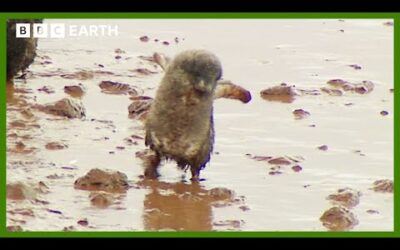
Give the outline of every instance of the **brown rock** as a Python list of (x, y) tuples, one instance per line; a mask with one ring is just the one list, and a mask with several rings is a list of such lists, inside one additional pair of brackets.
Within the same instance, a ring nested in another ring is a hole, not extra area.
[(342, 96), (343, 94), (343, 92), (341, 90), (337, 89), (332, 89), (324, 87), (323, 88), (322, 86), (321, 91), (327, 93), (328, 95), (335, 96)]
[(151, 39), (147, 36), (142, 36), (138, 39), (143, 42), (147, 42)]
[(269, 175), (278, 175), (282, 174), (282, 172), (278, 170), (273, 170), (275, 171), (271, 171), (270, 170)]
[(34, 217), (34, 213), (32, 209), (24, 208), (17, 208), (15, 209), (6, 211), (10, 214), (13, 215), (19, 215), (31, 217)]
[(276, 165), (290, 165), (291, 163), (291, 161), (283, 157), (277, 157), (279, 158), (275, 158), (268, 161), (269, 164)]
[(240, 206), (239, 205), (239, 209), (243, 211), (249, 211), (250, 209), (248, 206), (244, 205)]
[(83, 219), (82, 219), (78, 221), (77, 220), (77, 224), (78, 224), (82, 226), (88, 226), (89, 224), (88, 220), (85, 218)]
[(273, 158), (274, 157), (268, 156), (251, 156), (251, 154), (247, 154), (250, 158), (255, 160), (258, 161), (267, 161)]
[(21, 182), (15, 182), (13, 183), (9, 183), (6, 188), (7, 190), (7, 199), (18, 200), (22, 200), (26, 199), (33, 200), (38, 196), (38, 193), (45, 193), (49, 192), (47, 187), (43, 182), (39, 182), (38, 184), (25, 183)]
[(102, 81), (99, 85), (100, 89), (101, 88), (103, 93), (112, 94), (127, 94), (131, 91), (136, 91), (128, 84), (110, 81)]
[(149, 70), (150, 69), (142, 68), (136, 68), (138, 69), (130, 70), (129, 71), (140, 74), (141, 75), (147, 75), (156, 74), (157, 72)]
[(74, 85), (64, 86), (64, 92), (69, 95), (73, 97), (77, 97), (78, 98), (82, 97), (85, 93), (85, 92), (84, 88), (82, 84), (78, 84), (80, 85)]
[(151, 99), (139, 99), (135, 100), (128, 106), (128, 110), (129, 118), (134, 119), (144, 120), (150, 108), (153, 101), (153, 99), (149, 98)]
[(361, 94), (365, 94), (369, 93), (374, 89), (374, 85), (373, 82), (369, 81), (363, 81), (360, 83), (356, 84), (350, 83), (341, 79), (334, 79), (327, 82), (332, 87), (341, 89), (345, 91), (349, 91)]
[(340, 88), (341, 88), (345, 85), (349, 83), (348, 82), (344, 80), (340, 79), (334, 79), (330, 80), (326, 83), (333, 87)]
[(293, 113), (295, 117), (295, 119), (300, 120), (300, 119), (304, 119), (310, 116), (310, 113), (309, 112), (302, 109), (297, 109), (293, 111)]
[(373, 183), (373, 186), (372, 190), (376, 191), (374, 192), (389, 193), (393, 193), (394, 187), (393, 181), (388, 179), (381, 179), (383, 180), (378, 180)]
[(117, 54), (123, 54), (127, 53), (123, 50), (119, 48), (118, 48), (113, 51)]
[(343, 207), (332, 207), (323, 213), (323, 214), (320, 218), (320, 220), (325, 227), (332, 231), (346, 231), (351, 229), (358, 224), (358, 220), (354, 214), (347, 209)]
[(85, 80), (92, 79), (94, 76), (93, 72), (84, 70), (69, 74), (63, 74), (59, 76), (66, 79), (70, 79)]
[(374, 88), (374, 84), (370, 81), (363, 81), (362, 83), (354, 85), (354, 90), (356, 93), (363, 94), (370, 93)]
[(358, 70), (362, 69), (362, 67), (356, 64), (351, 64), (353, 65), (349, 65), (347, 66), (354, 68), (352, 69)]
[(316, 148), (320, 149), (318, 150), (327, 151), (328, 150), (328, 146), (326, 145), (322, 145)]
[(25, 128), (26, 126), (25, 122), (21, 120), (15, 120), (17, 121), (13, 121), (9, 123), (9, 127), (12, 128)]
[(31, 110), (32, 109), (26, 108), (28, 109), (23, 109), (21, 112), (21, 116), (22, 114), (24, 118), (28, 119), (32, 119), (34, 116)]
[(384, 22), (383, 25), (388, 26), (394, 26), (394, 22), (392, 21), (386, 21), (388, 22)]
[(269, 101), (275, 101), (287, 103), (290, 103), (294, 101), (297, 94), (294, 86), (290, 86), (285, 83), (283, 83), (280, 85), (265, 89), (260, 92), (261, 97), (266, 100)]
[(11, 226), (7, 226), (6, 229), (7, 231), (12, 232), (18, 232), (23, 231), (23, 228), (19, 225), (13, 225)]
[(48, 86), (44, 86), (36, 90), (40, 91), (38, 92), (43, 92), (49, 94), (55, 93), (54, 89), (52, 87)]
[(379, 214), (379, 211), (371, 209), (370, 209), (366, 211), (367, 213), (372, 214)]
[(63, 230), (64, 232), (75, 231), (76, 231), (75, 227), (73, 226), (67, 226), (69, 227), (64, 227)]
[(60, 150), (68, 147), (68, 146), (62, 143), (56, 142), (50, 142), (46, 144), (45, 147), (46, 149), (51, 150)]
[(300, 165), (296, 165), (292, 167), (292, 170), (295, 172), (299, 172), (303, 169), (302, 168)]
[(386, 111), (382, 111), (379, 113), (383, 116), (386, 116), (390, 113)]
[(103, 170), (95, 168), (91, 170), (84, 176), (79, 178), (75, 181), (74, 186), (77, 189), (96, 191), (121, 192), (125, 192), (128, 187), (127, 177), (125, 174), (118, 171), (107, 170)]
[(81, 118), (85, 117), (85, 109), (81, 101), (76, 101), (70, 98), (64, 98), (56, 102), (43, 105), (37, 105), (34, 107), (41, 111), (52, 115), (61, 116), (73, 119), (74, 118)]
[(223, 220), (225, 221), (221, 221), (215, 222), (212, 224), (215, 226), (222, 226), (236, 228), (240, 228), (244, 223), (244, 221), (242, 220)]
[(354, 189), (348, 188), (338, 189), (337, 193), (329, 195), (327, 198), (329, 200), (335, 205), (339, 205), (343, 206), (347, 208), (352, 208), (359, 204), (360, 196), (361, 196), (361, 192), (353, 190)]

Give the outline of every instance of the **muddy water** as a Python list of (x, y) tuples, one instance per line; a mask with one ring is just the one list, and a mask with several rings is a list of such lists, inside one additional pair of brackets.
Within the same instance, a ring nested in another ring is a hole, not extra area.
[[(325, 198), (339, 189), (347, 187), (362, 192), (359, 204), (351, 209), (360, 222), (351, 230), (393, 230), (393, 193), (375, 193), (370, 189), (374, 181), (381, 179), (393, 179), (393, 95), (390, 91), (393, 86), (393, 27), (384, 25), (387, 20), (331, 20), (52, 20), (47, 22), (74, 24), (119, 24), (119, 36), (100, 38), (87, 37), (39, 40), (38, 59), (29, 69), (26, 79), (15, 79), (14, 88), (8, 87), (7, 125), (7, 183), (18, 181), (35, 183), (42, 181), (49, 187), (49, 193), (42, 194), (35, 200), (7, 201), (7, 225), (20, 225), (24, 230), (59, 231), (65, 229), (98, 231), (177, 230), (309, 231), (326, 230), (318, 218), (333, 205)], [(115, 81), (132, 85), (142, 94), (152, 96), (162, 76), (162, 69), (138, 57), (160, 52), (172, 56), (178, 52), (189, 48), (202, 48), (210, 50), (218, 55), (224, 67), (224, 77), (250, 90), (254, 98), (247, 104), (225, 99), (216, 100), (214, 107), (216, 138), (214, 155), (201, 176), (206, 179), (195, 186), (171, 163), (167, 163), (161, 168), (159, 181), (142, 183), (140, 177), (142, 173), (141, 160), (135, 157), (135, 152), (145, 149), (143, 140), (135, 139), (137, 145), (125, 141), (132, 135), (143, 136), (142, 122), (128, 118), (129, 95), (115, 95), (102, 92), (98, 85), (102, 81)], [(98, 208), (91, 205), (88, 191), (74, 189), (74, 181), (94, 168), (105, 168), (126, 173), (131, 187), (127, 191), (116, 196), (114, 204), (106, 208)], [(346, 93), (342, 96), (312, 95), (300, 96), (290, 103), (266, 101), (260, 97), (260, 91), (284, 82), (305, 89), (318, 89), (326, 86), (326, 81), (339, 78), (352, 82), (371, 81), (375, 84), (374, 90), (367, 94)], [(63, 86), (80, 84), (84, 85), (85, 93), (81, 99), (86, 109), (86, 119), (66, 119), (31, 110), (32, 116), (22, 111), (32, 105), (57, 101), (67, 96)], [(300, 171), (295, 171), (288, 165), (274, 166), (280, 174), (270, 174), (272, 166), (265, 161), (258, 161), (245, 154), (253, 156), (289, 157), (299, 159)], [(208, 191), (217, 187), (226, 188), (234, 192), (235, 198), (221, 203), (215, 202)], [(302, 108), (311, 114), (306, 119), (296, 120), (292, 112)], [(57, 142), (67, 146), (58, 150), (50, 150), (45, 147), (50, 142)], [(140, 67), (157, 73), (147, 75), (134, 71)], [(147, 42), (139, 41), (144, 34), (151, 39)], [(54, 91), (38, 91), (45, 86)], [(326, 145), (328, 150), (319, 150), (320, 145)], [(381, 116), (380, 111), (387, 111), (389, 115)], [(361, 70), (347, 65), (360, 65)], [(64, 75), (85, 72), (78, 75)]]

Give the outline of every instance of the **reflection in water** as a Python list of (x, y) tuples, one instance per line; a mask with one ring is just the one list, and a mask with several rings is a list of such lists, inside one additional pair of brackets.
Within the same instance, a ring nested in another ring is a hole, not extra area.
[(6, 88), (6, 99), (7, 103), (11, 102), (13, 101), (14, 93), (14, 86), (12, 82), (11, 81), (7, 81)]
[(146, 181), (145, 185), (152, 191), (146, 195), (144, 202), (144, 213), (143, 217), (144, 225), (144, 229), (153, 231), (164, 230), (189, 231), (210, 231), (212, 228), (212, 199), (208, 196), (208, 192), (197, 183), (186, 184), (181, 182), (175, 183), (167, 183), (156, 181)]
[(261, 95), (261, 97), (265, 100), (269, 101), (273, 101), (285, 103), (290, 103), (294, 102), (295, 98), (294, 96), (288, 95), (275, 95), (277, 96), (271, 95)]

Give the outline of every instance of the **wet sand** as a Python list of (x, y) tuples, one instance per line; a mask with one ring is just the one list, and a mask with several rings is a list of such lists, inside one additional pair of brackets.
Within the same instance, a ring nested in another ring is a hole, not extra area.
[[(7, 226), (18, 225), (29, 231), (59, 231), (63, 230), (98, 231), (186, 230), (193, 231), (227, 230), (258, 231), (327, 231), (318, 218), (333, 205), (325, 198), (342, 188), (351, 188), (362, 193), (359, 203), (350, 211), (357, 216), (359, 222), (351, 231), (393, 231), (393, 193), (376, 193), (371, 188), (376, 180), (393, 178), (393, 92), (393, 27), (384, 25), (388, 20), (318, 20), (68, 20), (46, 20), (45, 22), (80, 24), (119, 24), (119, 37), (94, 38), (89, 37), (57, 39), (40, 39), (38, 47), (38, 55), (26, 78), (14, 80), (14, 87), (7, 88), (7, 183), (18, 181), (37, 183), (42, 180), (49, 189), (48, 193), (39, 194), (37, 200), (7, 200)], [(136, 152), (145, 149), (144, 141), (135, 137), (130, 144), (125, 140), (133, 135), (144, 137), (142, 122), (128, 118), (129, 94), (105, 94), (99, 86), (101, 81), (112, 81), (130, 84), (142, 95), (153, 96), (162, 76), (162, 68), (139, 58), (158, 52), (171, 56), (183, 50), (193, 48), (209, 49), (220, 58), (224, 71), (224, 78), (244, 87), (252, 93), (253, 99), (247, 104), (222, 98), (215, 101), (214, 112), (216, 137), (214, 154), (201, 176), (204, 180), (197, 186), (191, 185), (189, 172), (184, 178), (172, 162), (163, 165), (159, 181), (142, 183), (140, 176), (143, 172), (140, 159), (134, 156)], [(106, 208), (92, 207), (88, 191), (74, 189), (74, 181), (94, 168), (105, 168), (125, 173), (131, 186), (126, 192), (117, 195), (113, 204)], [(260, 91), (284, 83), (304, 89), (318, 89), (326, 86), (330, 79), (343, 79), (351, 82), (372, 81), (376, 87), (369, 94), (346, 93), (342, 96), (316, 95), (299, 96), (289, 103), (268, 101), (260, 97)], [(85, 94), (80, 98), (86, 110), (86, 119), (65, 119), (34, 110), (22, 112), (32, 105), (53, 102), (68, 96), (63, 87), (80, 83), (85, 87)], [(284, 164), (277, 166), (253, 159), (248, 154), (252, 156), (288, 157), (299, 159), (297, 171)], [(209, 198), (208, 191), (220, 186), (233, 191), (236, 199), (220, 204)], [(292, 112), (297, 109), (305, 109), (310, 115), (303, 119), (295, 119)], [(67, 146), (50, 151), (45, 145), (51, 142), (60, 143)], [(141, 36), (149, 36), (149, 42), (140, 41)], [(326, 145), (328, 150), (318, 150), (321, 145)], [(143, 68), (155, 73), (143, 74)], [(389, 115), (381, 115), (381, 111), (387, 111)], [(31, 212), (20, 212), (21, 207)], [(360, 65), (360, 69), (348, 65)]]

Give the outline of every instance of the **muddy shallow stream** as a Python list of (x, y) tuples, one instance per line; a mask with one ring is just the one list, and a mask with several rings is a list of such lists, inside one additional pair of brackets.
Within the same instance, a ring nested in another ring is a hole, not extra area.
[[(118, 24), (119, 37), (67, 37), (63, 39), (39, 39), (38, 56), (30, 67), (24, 79), (14, 79), (14, 87), (7, 86), (7, 183), (34, 183), (43, 182), (47, 187), (45, 192), (39, 192), (34, 198), (19, 200), (7, 199), (7, 226), (20, 225), (23, 230), (36, 231), (127, 231), (162, 230), (327, 231), (320, 220), (324, 212), (335, 205), (326, 197), (343, 188), (350, 188), (361, 193), (357, 204), (349, 209), (359, 221), (348, 230), (359, 231), (393, 231), (393, 194), (372, 191), (374, 181), (384, 179), (393, 180), (393, 80), (393, 27), (385, 24), (388, 20), (256, 20), (46, 20), (45, 23), (88, 24)], [(172, 56), (184, 49), (201, 48), (214, 52), (221, 60), (224, 71), (223, 77), (249, 90), (253, 98), (247, 105), (235, 100), (219, 99), (214, 102), (214, 112), (216, 136), (214, 153), (209, 164), (201, 173), (202, 180), (199, 185), (191, 184), (189, 171), (184, 177), (171, 161), (161, 167), (159, 181), (142, 182), (141, 160), (134, 154), (145, 149), (143, 122), (128, 117), (129, 94), (112, 94), (103, 92), (99, 85), (102, 80), (131, 84), (141, 95), (153, 96), (163, 73), (160, 67), (141, 58), (157, 52)], [(94, 168), (115, 170), (126, 174), (130, 188), (125, 192), (114, 194), (112, 204), (105, 208), (92, 206), (89, 196), (90, 191), (74, 189), (74, 181)], [(351, 82), (371, 81), (375, 85), (372, 92), (364, 94), (345, 92), (340, 97), (325, 94), (296, 96), (292, 102), (271, 101), (261, 98), (260, 91), (284, 83), (308, 90), (321, 89), (332, 79), (341, 79)], [(64, 86), (80, 84), (85, 88), (85, 94), (80, 98), (87, 112), (85, 119), (68, 119), (37, 111), (32, 105), (53, 102), (69, 96), (64, 92)], [(256, 156), (283, 157), (294, 160), (295, 164), (271, 164), (264, 158)], [(232, 196), (217, 201), (212, 197), (214, 188), (220, 188)], [(296, 119), (292, 112), (297, 109), (304, 109), (310, 114), (303, 119)], [(141, 36), (148, 36), (148, 42), (140, 40)]]

